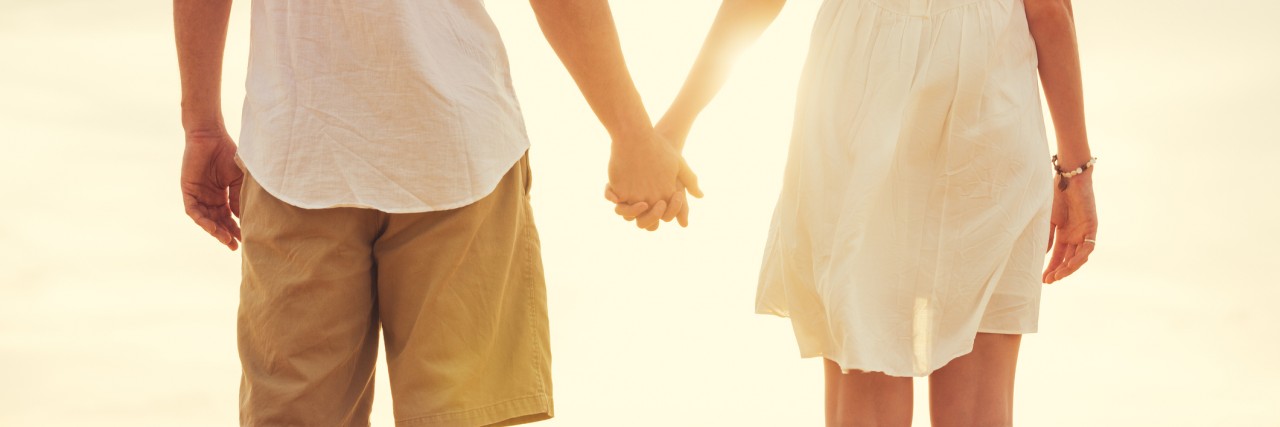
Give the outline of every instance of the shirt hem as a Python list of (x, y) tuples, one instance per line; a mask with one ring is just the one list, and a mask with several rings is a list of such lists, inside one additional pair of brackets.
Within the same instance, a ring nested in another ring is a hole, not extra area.
[(254, 176), (260, 187), (270, 195), (283, 202), (302, 209), (317, 209), (350, 208), (369, 209), (392, 214), (419, 213), (452, 210), (464, 207), (480, 201), (494, 192), (506, 174), (528, 153), (530, 147), (526, 146), (511, 162), (501, 175), (491, 183), (485, 186), (483, 190), (470, 197), (451, 202), (432, 205), (421, 205), (403, 208), (393, 208), (356, 202), (335, 202), (307, 203), (284, 194), (273, 187), (274, 183), (265, 182), (252, 172), (250, 166), (238, 154), (234, 157), (244, 173)]

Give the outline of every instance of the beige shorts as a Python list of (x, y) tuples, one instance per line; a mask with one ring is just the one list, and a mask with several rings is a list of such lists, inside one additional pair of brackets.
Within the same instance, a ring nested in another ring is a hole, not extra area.
[(540, 245), (528, 198), (530, 175), (527, 154), (509, 171), (492, 194), (474, 204), (448, 211), (396, 214), (357, 208), (303, 209), (284, 203), (265, 191), (247, 174), (242, 190), (243, 274), (238, 322), (238, 341), (243, 370), (240, 400), (242, 426), (368, 426), (380, 329), (385, 339), (396, 426), (456, 426), (515, 425), (552, 417), (549, 333)]

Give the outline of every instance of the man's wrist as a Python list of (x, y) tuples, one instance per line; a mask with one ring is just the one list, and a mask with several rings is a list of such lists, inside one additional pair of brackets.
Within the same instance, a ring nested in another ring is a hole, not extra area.
[(188, 142), (210, 139), (223, 138), (228, 134), (224, 126), (220, 123), (216, 124), (203, 124), (199, 126), (188, 126), (184, 125), (184, 134)]
[(220, 115), (202, 114), (191, 114), (184, 111), (182, 118), (182, 124), (184, 131), (187, 136), (207, 136), (226, 133), (225, 124), (223, 119)]
[(637, 127), (611, 132), (611, 148), (616, 151), (632, 149), (646, 146), (654, 142), (656, 134), (652, 126), (647, 127)]

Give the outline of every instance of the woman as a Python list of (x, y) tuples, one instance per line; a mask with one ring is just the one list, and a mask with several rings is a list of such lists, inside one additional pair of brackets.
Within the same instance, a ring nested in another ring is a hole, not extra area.
[[(1080, 71), (1070, 0), (827, 0), (819, 13), (801, 83), (783, 188), (771, 225), (757, 298), (757, 312), (791, 317), (803, 357), (825, 357), (827, 425), (911, 425), (912, 376), (929, 376), (932, 425), (1011, 425), (1013, 382), (1020, 336), (1036, 330), (1041, 285), (1067, 277), (1084, 263), (1093, 249), (1097, 223), (1091, 184), (1092, 160), (1085, 133)], [(680, 95), (658, 124), (658, 130), (680, 147), (697, 115), (725, 82), (732, 59), (775, 19), (785, 0), (726, 0)], [(1057, 162), (1051, 165), (1040, 102), (1037, 66), (1057, 133)], [(1043, 273), (1045, 247), (1053, 252)]]

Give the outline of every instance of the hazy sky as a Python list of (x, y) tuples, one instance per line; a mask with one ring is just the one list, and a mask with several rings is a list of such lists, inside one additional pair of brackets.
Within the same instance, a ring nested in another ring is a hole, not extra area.
[[(1280, 3), (1259, 0), (1231, 2), (1229, 8), (1205, 2), (1135, 0), (1075, 3), (1082, 48), (1101, 223), (1098, 249), (1082, 272), (1045, 290), (1040, 333), (1025, 338), (1018, 374), (1017, 423), (1031, 426), (1280, 425), (1280, 367), (1280, 282), (1267, 268), (1278, 264), (1277, 118), (1280, 114)], [(176, 179), (182, 145), (170, 7), (164, 1), (6, 0), (0, 3), (0, 175), (0, 396), (0, 425), (226, 426), (235, 423), (238, 373), (234, 328), (240, 260), (192, 225), (182, 212)], [(692, 229), (641, 233), (615, 217), (600, 196), (608, 152), (605, 134), (542, 38), (525, 1), (489, 0), (489, 8), (506, 41), (533, 145), (535, 214), (543, 238), (552, 320), (556, 417), (545, 426), (820, 425), (821, 363), (799, 359), (788, 320), (752, 314), (757, 269), (773, 204), (778, 194), (798, 75), (818, 0), (792, 0), (777, 23), (741, 62), (733, 79), (697, 124), (686, 151), (709, 196), (693, 204)], [(719, 2), (679, 0), (613, 1), (628, 60), (655, 119), (675, 94)], [(237, 134), (246, 58), (248, 0), (235, 5), (225, 76), (225, 112), (232, 135)], [(389, 391), (380, 377), (374, 426), (391, 426)], [(918, 382), (917, 425), (926, 425), (923, 382)]]

